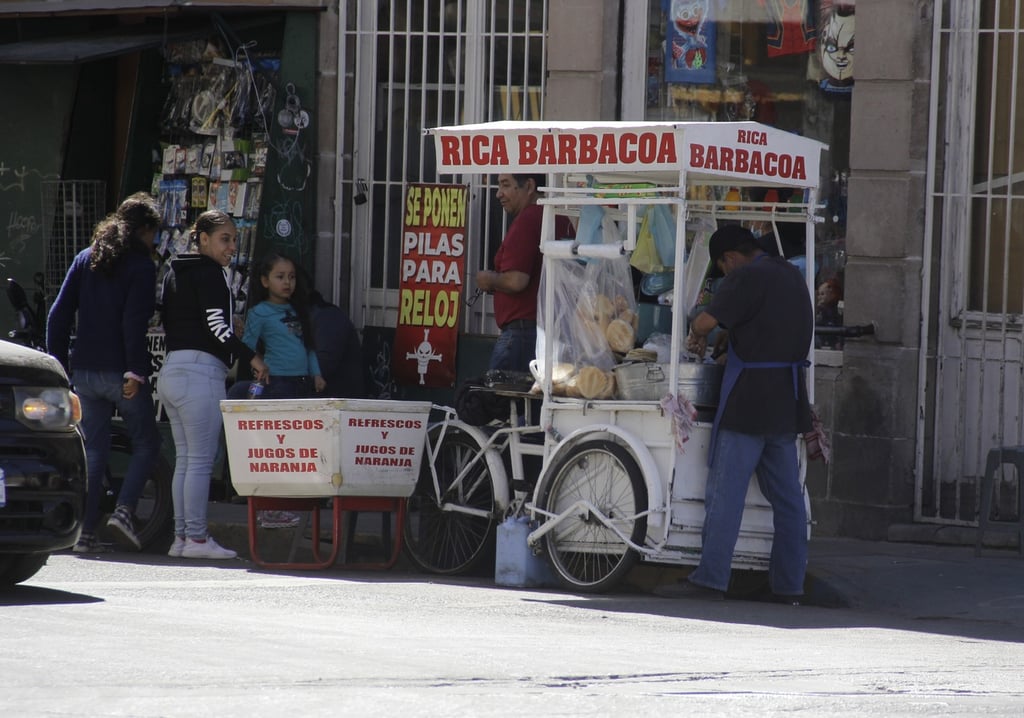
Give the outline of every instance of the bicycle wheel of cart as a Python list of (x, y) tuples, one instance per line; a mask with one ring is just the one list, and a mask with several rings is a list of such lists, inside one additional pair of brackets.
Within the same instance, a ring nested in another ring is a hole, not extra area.
[[(416, 487), (409, 498), (403, 534), (405, 551), (410, 560), (422, 570), (433, 573), (452, 575), (466, 573), (478, 567), (485, 558), (492, 556), (496, 530), (495, 500), (491, 474), (484, 456), (480, 456), (468, 474), (456, 484), (455, 480), (466, 466), (480, 454), (480, 446), (471, 436), (461, 431), (448, 429), (434, 462), (438, 483), (436, 489), (428, 457), (424, 457)], [(431, 432), (430, 445), (434, 446), (437, 429)]]
[[(646, 517), (636, 516), (647, 509), (647, 491), (639, 466), (626, 449), (610, 441), (596, 440), (580, 444), (554, 466), (541, 492), (538, 506), (545, 512), (556, 515), (581, 502), (593, 507), (634, 543), (642, 546), (647, 530)], [(542, 537), (543, 545), (557, 578), (564, 587), (578, 592), (599, 593), (612, 588), (636, 562), (639, 556), (612, 529), (587, 508), (580, 507)]]

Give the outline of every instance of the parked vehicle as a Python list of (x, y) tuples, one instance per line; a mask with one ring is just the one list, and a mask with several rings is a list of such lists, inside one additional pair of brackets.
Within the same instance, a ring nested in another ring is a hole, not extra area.
[[(171, 490), (173, 468), (168, 460), (161, 454), (151, 476), (145, 486), (135, 511), (135, 529), (144, 551), (165, 552), (172, 536), (173, 508)], [(46, 303), (42, 273), (37, 273), (34, 279), (35, 286), (31, 305), (23, 288), (14, 280), (8, 277), (6, 293), (16, 314), (17, 328), (9, 332), (9, 337), (21, 344), (45, 353), (45, 335)], [(111, 426), (111, 451), (105, 482), (106, 491), (101, 503), (101, 512), (113, 513), (123, 477), (132, 453), (131, 437), (121, 421), (116, 416)]]
[(86, 488), (86, 460), (82, 437), (78, 428), (81, 412), (79, 401), (70, 389), (67, 376), (58, 362), (45, 353), (6, 341), (0, 341), (0, 589), (29, 579), (44, 566), (50, 553), (72, 547), (80, 535)]

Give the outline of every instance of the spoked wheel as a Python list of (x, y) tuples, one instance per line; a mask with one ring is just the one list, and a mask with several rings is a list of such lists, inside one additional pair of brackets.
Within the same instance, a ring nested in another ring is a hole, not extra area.
[[(173, 537), (173, 508), (171, 488), (173, 469), (161, 452), (151, 474), (147, 479), (135, 510), (135, 530), (144, 551), (162, 552), (167, 550)], [(110, 456), (108, 462), (107, 484), (108, 496), (102, 507), (105, 512), (110, 513), (116, 508), (116, 498), (132, 455), (132, 441), (126, 431), (115, 423), (112, 428)]]
[[(403, 534), (405, 551), (411, 561), (424, 571), (450, 575), (466, 573), (479, 566), (483, 559), (492, 555), (496, 529), (495, 502), (491, 474), (484, 456), (480, 456), (469, 472), (455, 484), (456, 479), (465, 467), (480, 454), (480, 445), (469, 434), (449, 428), (443, 439), (434, 462), (438, 485), (436, 490), (428, 456), (424, 458), (416, 487), (409, 498)], [(431, 430), (430, 445), (434, 446), (438, 429)]]
[[(610, 441), (596, 440), (580, 444), (554, 466), (541, 492), (538, 508), (556, 516), (579, 502), (592, 506), (611, 521), (614, 526), (635, 544), (642, 545), (646, 535), (647, 517), (636, 517), (647, 509), (647, 491), (638, 465), (626, 449)], [(564, 587), (578, 592), (599, 593), (612, 588), (636, 563), (639, 555), (590, 510), (582, 505), (543, 536), (543, 545), (558, 580)]]

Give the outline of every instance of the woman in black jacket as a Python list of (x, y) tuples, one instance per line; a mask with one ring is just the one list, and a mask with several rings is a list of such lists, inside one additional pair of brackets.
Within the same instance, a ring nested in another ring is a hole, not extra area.
[(175, 557), (206, 559), (234, 559), (236, 553), (217, 544), (207, 531), (207, 512), (210, 479), (223, 424), (219, 401), (226, 397), (225, 386), (228, 371), (236, 359), (250, 362), (255, 379), (266, 379), (267, 365), (235, 335), (232, 328), (232, 298), (225, 271), (236, 251), (237, 231), (231, 216), (219, 210), (209, 210), (197, 218), (189, 240), (198, 254), (181, 255), (173, 261), (164, 279), (161, 310), (168, 352), (158, 381), (157, 392), (169, 417), (176, 450), (176, 462), (172, 486), (174, 508), (175, 538), (168, 555)]

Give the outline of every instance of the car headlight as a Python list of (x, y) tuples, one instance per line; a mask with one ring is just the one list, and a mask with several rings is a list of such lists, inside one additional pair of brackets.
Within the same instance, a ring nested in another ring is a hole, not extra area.
[(81, 420), (81, 407), (79, 397), (69, 390), (59, 387), (14, 387), (14, 394), (17, 420), (30, 428), (42, 430), (51, 430), (72, 427)]

